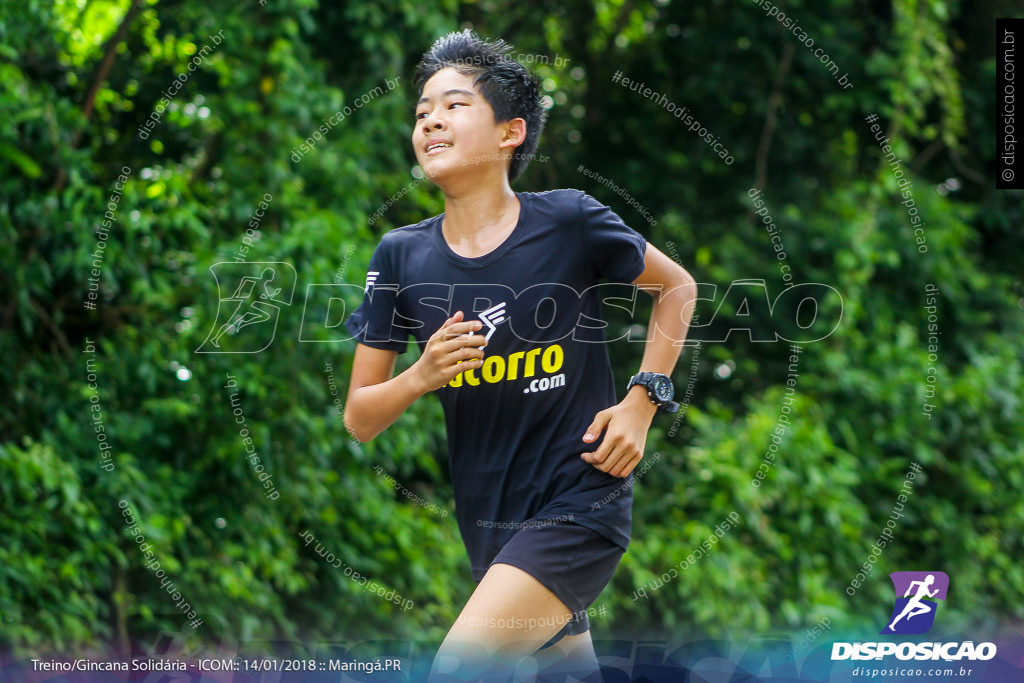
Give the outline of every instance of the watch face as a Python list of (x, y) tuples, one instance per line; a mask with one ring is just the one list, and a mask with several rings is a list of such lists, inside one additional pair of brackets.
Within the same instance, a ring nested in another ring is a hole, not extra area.
[(660, 401), (667, 401), (671, 399), (674, 392), (671, 382), (666, 377), (657, 377), (654, 381), (653, 387), (656, 398)]

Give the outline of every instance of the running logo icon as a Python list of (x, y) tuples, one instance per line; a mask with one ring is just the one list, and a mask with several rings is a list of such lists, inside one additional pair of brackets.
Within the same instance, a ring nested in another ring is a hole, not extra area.
[(909, 635), (926, 633), (933, 625), (939, 600), (945, 600), (949, 583), (948, 575), (939, 571), (916, 572), (902, 571), (890, 573), (890, 577), (893, 581), (895, 593), (895, 605), (889, 623), (880, 633), (885, 634), (902, 634)]
[(217, 285), (219, 302), (217, 316), (205, 341), (196, 349), (196, 353), (257, 353), (269, 347), (275, 336), (281, 309), (291, 305), (296, 282), (296, 274), (291, 264), (280, 262), (221, 262), (209, 267)]

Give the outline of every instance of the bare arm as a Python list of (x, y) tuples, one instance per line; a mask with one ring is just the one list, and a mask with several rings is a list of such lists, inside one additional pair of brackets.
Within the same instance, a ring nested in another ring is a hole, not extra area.
[[(697, 288), (695, 280), (685, 269), (648, 242), (645, 257), (645, 271), (632, 282), (654, 299), (648, 329), (648, 336), (639, 370), (672, 375), (689, 330), (689, 324), (695, 308)], [(651, 403), (643, 386), (634, 386), (626, 396), (647, 406), (653, 417), (656, 407)]]
[(409, 369), (396, 377), (392, 377), (398, 353), (394, 351), (378, 349), (359, 343), (355, 353), (348, 395), (344, 412), (344, 420), (347, 431), (361, 442), (367, 442), (379, 434), (397, 419), (423, 392)]
[(430, 338), (420, 358), (409, 368), (397, 376), (392, 377), (398, 354), (394, 351), (378, 349), (359, 343), (356, 349), (344, 414), (344, 422), (347, 430), (360, 442), (367, 442), (385, 430), (418, 398), (445, 385), (455, 376), (468, 369), (481, 367), (483, 355), (484, 336), (468, 336), (470, 330), (478, 330), (482, 325), (479, 321), (461, 322), (463, 312), (459, 311), (445, 322)]
[[(681, 343), (686, 339), (696, 298), (696, 283), (690, 274), (666, 255), (648, 242), (645, 253), (645, 270), (633, 282), (654, 299), (648, 333), (640, 370), (671, 375), (682, 349)], [(597, 413), (581, 440), (586, 444), (593, 443), (603, 430), (606, 436), (596, 451), (583, 453), (581, 457), (598, 469), (617, 477), (627, 477), (643, 456), (648, 431), (658, 407), (650, 401), (644, 386), (633, 386), (620, 403)]]

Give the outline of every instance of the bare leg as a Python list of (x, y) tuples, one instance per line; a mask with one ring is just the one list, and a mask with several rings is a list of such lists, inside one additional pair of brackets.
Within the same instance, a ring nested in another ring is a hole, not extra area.
[(889, 630), (893, 630), (894, 625), (910, 612), (913, 608), (913, 603), (908, 603), (901, 612), (889, 625)]
[(932, 610), (928, 605), (920, 604), (906, 617), (908, 621), (914, 616), (922, 614), (928, 613)]
[(431, 683), (446, 681), (481, 681), (492, 675), (493, 680), (505, 680), (513, 674), (516, 664), (543, 645), (569, 621), (572, 612), (554, 594), (528, 573), (514, 566), (499, 563), (492, 566), (477, 587), (444, 640), (433, 662), (430, 679)]

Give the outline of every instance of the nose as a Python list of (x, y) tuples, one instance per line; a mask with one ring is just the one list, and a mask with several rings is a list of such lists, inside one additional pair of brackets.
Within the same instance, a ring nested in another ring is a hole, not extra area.
[(436, 115), (432, 110), (420, 121), (424, 134), (428, 134), (433, 130), (438, 130), (442, 129), (444, 124), (442, 119)]

